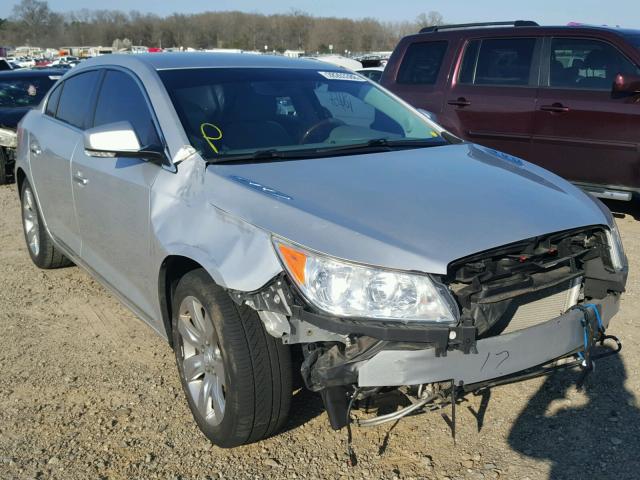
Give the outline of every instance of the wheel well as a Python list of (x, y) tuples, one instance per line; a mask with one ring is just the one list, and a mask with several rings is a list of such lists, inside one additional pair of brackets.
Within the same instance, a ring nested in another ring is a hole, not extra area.
[(174, 255), (167, 257), (163, 262), (160, 270), (159, 279), (159, 295), (164, 326), (168, 339), (169, 343), (173, 348), (172, 327), (172, 301), (177, 286), (180, 280), (186, 273), (203, 267), (193, 260), (187, 257)]
[(19, 194), (22, 190), (22, 186), (26, 177), (26, 175), (22, 168), (18, 168), (16, 171), (16, 181)]

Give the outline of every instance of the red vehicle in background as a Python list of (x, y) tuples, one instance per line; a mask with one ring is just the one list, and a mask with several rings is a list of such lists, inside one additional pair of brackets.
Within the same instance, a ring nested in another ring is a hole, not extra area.
[(629, 200), (640, 191), (640, 30), (575, 25), (560, 27), (542, 27), (531, 21), (516, 21), (429, 27), (401, 40), (390, 59), (381, 80), (382, 84), (416, 107), (427, 110), (436, 121), (460, 137), (531, 161), (572, 181), (600, 197)]

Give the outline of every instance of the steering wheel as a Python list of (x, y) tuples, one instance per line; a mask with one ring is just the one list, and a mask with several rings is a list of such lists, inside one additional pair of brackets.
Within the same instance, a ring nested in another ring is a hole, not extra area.
[(312, 136), (317, 134), (322, 129), (327, 129), (326, 135), (322, 139), (326, 138), (334, 128), (341, 126), (346, 125), (345, 122), (332, 117), (321, 120), (307, 129), (305, 133), (302, 136), (298, 144), (314, 143), (316, 142), (309, 142), (309, 140)]

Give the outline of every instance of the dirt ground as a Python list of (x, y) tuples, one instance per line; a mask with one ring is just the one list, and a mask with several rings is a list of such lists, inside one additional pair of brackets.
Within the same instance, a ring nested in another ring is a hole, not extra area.
[(14, 186), (2, 186), (0, 196), (0, 479), (29, 478), (81, 479), (149, 478), (172, 479), (264, 478), (342, 478), (515, 479), (640, 479), (640, 325), (634, 315), (639, 306), (640, 220), (640, 209), (625, 205), (610, 205), (612, 209), (625, 212), (617, 217), (632, 268), (620, 315), (615, 318), (609, 331), (623, 339), (623, 354), (599, 362), (584, 391), (575, 389), (576, 374), (567, 373), (494, 389), (484, 407), (480, 397), (469, 396), (459, 405), (457, 445), (452, 442), (448, 425), (438, 412), (410, 417), (394, 425), (354, 430), (354, 445), (360, 462), (356, 467), (347, 467), (345, 451), (346, 431), (332, 432), (318, 397), (305, 391), (295, 392), (291, 417), (284, 432), (266, 441), (228, 451), (212, 446), (197, 429), (184, 400), (170, 347), (78, 267), (40, 272), (29, 260), (21, 231), (19, 205)]

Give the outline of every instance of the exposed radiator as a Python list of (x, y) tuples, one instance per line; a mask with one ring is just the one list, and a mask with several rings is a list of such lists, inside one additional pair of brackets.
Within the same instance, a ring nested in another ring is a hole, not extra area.
[(515, 311), (511, 310), (513, 315), (507, 326), (501, 333), (504, 334), (531, 327), (545, 322), (561, 315), (576, 304), (579, 297), (582, 278), (576, 278), (562, 286), (557, 287), (551, 291), (541, 291), (542, 297), (528, 302), (524, 300), (519, 304), (514, 301)]

